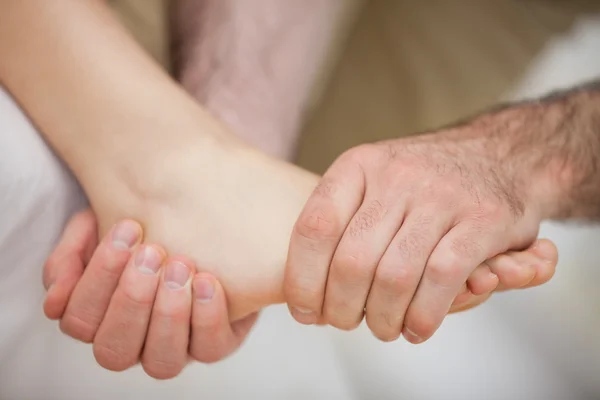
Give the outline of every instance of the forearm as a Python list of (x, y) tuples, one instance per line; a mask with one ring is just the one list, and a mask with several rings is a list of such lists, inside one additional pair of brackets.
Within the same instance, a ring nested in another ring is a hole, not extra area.
[(234, 132), (252, 144), (273, 155), (288, 159), (293, 156), (302, 118), (306, 109), (311, 91), (339, 30), (340, 25), (354, 2), (346, 0), (291, 0), (287, 1), (271, 0), (248, 1), (228, 0), (177, 0), (172, 3), (172, 18), (175, 70), (178, 79), (208, 109), (231, 127)]
[[(199, 126), (210, 130), (212, 122), (207, 114), (202, 114), (188, 96), (146, 56), (121, 28), (103, 2), (72, 0), (48, 1), (15, 0), (3, 1), (0, 16), (0, 79), (37, 125), (51, 145), (74, 172), (89, 194), (105, 184), (114, 184), (123, 180), (126, 166), (136, 162), (139, 170), (151, 171), (157, 168), (156, 159), (144, 156), (148, 154), (160, 154), (166, 147), (171, 148), (187, 141), (174, 139), (191, 135), (199, 136)], [(111, 180), (111, 173), (120, 177)]]
[(486, 146), (494, 148), (487, 154), (494, 154), (500, 166), (507, 169), (515, 177), (514, 182), (520, 181), (525, 183), (521, 190), (528, 192), (528, 197), (538, 205), (543, 219), (575, 219), (600, 221), (600, 85), (595, 82), (571, 90), (554, 93), (544, 98), (533, 101), (526, 101), (520, 104), (500, 107), (498, 111), (487, 113), (473, 120), (469, 125), (475, 132), (487, 132)]

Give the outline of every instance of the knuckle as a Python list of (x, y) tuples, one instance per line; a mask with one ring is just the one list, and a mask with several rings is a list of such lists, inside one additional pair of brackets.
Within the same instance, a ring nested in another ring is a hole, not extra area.
[(103, 341), (95, 341), (93, 347), (93, 353), (96, 360), (99, 365), (108, 370), (118, 372), (126, 370), (134, 365), (137, 361), (137, 359), (128, 355), (119, 348)]
[(331, 199), (335, 194), (339, 188), (339, 184), (338, 184), (336, 179), (330, 176), (325, 176), (321, 178), (321, 179), (315, 188), (313, 192), (313, 196), (324, 199)]
[(463, 198), (464, 194), (458, 189), (462, 186), (454, 180), (444, 177), (444, 179), (437, 179), (426, 182), (423, 193), (424, 199), (428, 202), (443, 206), (444, 209), (453, 208), (459, 198)]
[(341, 234), (341, 229), (334, 210), (324, 206), (320, 205), (307, 212), (303, 212), (295, 226), (294, 232), (298, 235), (313, 242), (330, 241), (338, 238)]
[(357, 212), (350, 225), (348, 231), (351, 237), (355, 237), (360, 236), (373, 230), (384, 217), (386, 213), (385, 206), (378, 200), (373, 200), (363, 207)]
[(127, 282), (123, 287), (123, 297), (126, 303), (130, 307), (133, 309), (144, 309), (151, 308), (154, 303), (155, 296), (155, 292), (146, 291), (139, 287), (133, 282)]
[(372, 263), (368, 262), (366, 257), (358, 251), (354, 253), (342, 254), (335, 257), (331, 265), (331, 275), (334, 280), (345, 281), (343, 282), (359, 283), (368, 280), (370, 281), (372, 277), (372, 270), (376, 267)]
[(492, 201), (488, 199), (480, 203), (479, 208), (479, 214), (486, 216), (491, 219), (499, 219), (505, 216), (507, 211), (504, 205), (497, 201)]
[(106, 278), (104, 279), (109, 279), (112, 281), (116, 281), (120, 278), (128, 258), (122, 255), (115, 255), (107, 254), (107, 250), (105, 248), (99, 247), (100, 252), (99, 252), (97, 260), (97, 266), (100, 274)]
[(410, 289), (417, 284), (418, 281), (417, 270), (407, 265), (402, 265), (396, 268), (383, 265), (378, 268), (375, 277), (374, 284), (385, 292), (391, 294), (397, 294)]
[(343, 153), (338, 159), (340, 162), (358, 164), (363, 164), (364, 162), (374, 158), (377, 159), (381, 154), (381, 146), (377, 144), (369, 143), (364, 143), (366, 144), (361, 144), (350, 149)]
[(398, 255), (401, 260), (416, 260), (425, 258), (425, 251), (427, 240), (424, 232), (431, 223), (430, 217), (419, 217), (416, 224), (418, 226), (411, 228), (407, 235), (404, 235), (395, 245), (398, 252)]
[(488, 231), (484, 225), (475, 224), (473, 225), (469, 234), (452, 240), (450, 245), (450, 249), (453, 254), (452, 260), (469, 260), (478, 259), (483, 252), (484, 249), (478, 240), (487, 235)]
[(509, 212), (497, 203), (487, 202), (477, 207), (477, 208), (470, 216), (468, 220), (471, 225), (470, 229), (473, 234), (484, 235), (501, 232), (505, 230), (508, 224), (514, 221)]
[(320, 309), (324, 295), (324, 289), (322, 289), (320, 284), (311, 278), (305, 277), (299, 277), (295, 279), (286, 279), (284, 282), (284, 294), (289, 305), (292, 306), (310, 309)]
[(445, 286), (450, 284), (461, 278), (462, 274), (462, 266), (457, 258), (451, 256), (443, 260), (435, 259), (429, 262), (426, 269), (427, 277), (434, 283), (438, 285)]
[(61, 331), (72, 338), (85, 343), (91, 343), (94, 339), (97, 329), (99, 325), (99, 321), (91, 321), (89, 317), (84, 317), (72, 312), (67, 312), (61, 320), (59, 326)]
[(190, 321), (190, 315), (189, 310), (184, 306), (178, 306), (174, 307), (157, 302), (154, 306), (152, 313), (152, 318), (158, 320), (162, 321), (165, 325), (173, 327), (173, 328), (184, 325), (189, 325)]
[(153, 359), (151, 360), (142, 360), (142, 367), (146, 374), (155, 379), (161, 380), (165, 380), (174, 378), (179, 375), (183, 368), (182, 364), (178, 362)]

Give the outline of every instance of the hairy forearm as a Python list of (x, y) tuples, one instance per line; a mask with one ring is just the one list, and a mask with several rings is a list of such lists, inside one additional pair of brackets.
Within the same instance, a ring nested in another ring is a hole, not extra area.
[(150, 60), (117, 23), (103, 2), (92, 0), (62, 0), (58, 1), (6, 0), (1, 3), (0, 24), (0, 81), (9, 90), (40, 129), (50, 144), (75, 173), (89, 195), (93, 195), (95, 190), (106, 190), (106, 185), (122, 182), (127, 174), (126, 165), (137, 164), (137, 170), (153, 171), (159, 168), (155, 159), (144, 155), (161, 154), (165, 148), (173, 149), (177, 144), (186, 142), (175, 138), (201, 134), (199, 126), (211, 131), (211, 119), (197, 108), (193, 100)]
[(486, 146), (497, 160), (499, 167), (507, 170), (521, 188), (515, 188), (526, 193), (528, 197), (538, 205), (543, 218), (559, 220), (574, 219), (600, 221), (600, 82), (594, 82), (568, 90), (554, 93), (544, 98), (501, 107), (476, 118), (469, 125), (473, 132), (486, 132)]
[(173, 50), (176, 75), (185, 87), (214, 114), (229, 125), (234, 132), (252, 144), (273, 155), (289, 159), (293, 156), (302, 118), (307, 106), (311, 89), (321, 69), (341, 23), (353, 2), (346, 0), (289, 0), (285, 1), (275, 0), (242, 1), (234, 0), (177, 0), (172, 3)]
[(537, 103), (538, 110), (547, 110), (550, 129), (540, 143), (549, 149), (548, 155), (538, 158), (539, 167), (543, 166), (554, 179), (556, 187), (560, 190), (554, 210), (550, 217), (556, 219), (582, 219), (600, 221), (600, 82), (594, 82), (568, 91), (553, 94)]

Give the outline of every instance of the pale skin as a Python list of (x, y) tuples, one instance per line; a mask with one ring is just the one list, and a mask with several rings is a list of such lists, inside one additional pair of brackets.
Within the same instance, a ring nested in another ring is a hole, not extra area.
[[(111, 363), (112, 369), (125, 369), (138, 361), (139, 352), (114, 359), (116, 354), (139, 341), (139, 327), (150, 326), (147, 338), (154, 349), (166, 349), (176, 343), (177, 352), (143, 355), (145, 369), (154, 376), (169, 377), (175, 367), (182, 368), (187, 359), (189, 328), (185, 335), (169, 330), (174, 317), (184, 319), (192, 294), (192, 271), (198, 266), (219, 278), (227, 294), (231, 321), (251, 315), (264, 306), (284, 301), (283, 272), (290, 238), (296, 220), (318, 180), (315, 176), (295, 167), (268, 157), (239, 142), (200, 108), (150, 62), (124, 34), (100, 4), (79, 2), (46, 2), (42, 5), (7, 1), (0, 26), (1, 80), (41, 129), (50, 143), (75, 173), (86, 190), (97, 217), (101, 234), (107, 233), (120, 218), (132, 217), (144, 225), (147, 243), (162, 243), (171, 254), (187, 254), (189, 259), (178, 257), (165, 260), (157, 246), (160, 270), (148, 275), (148, 294), (153, 296), (161, 276), (170, 276), (171, 267), (184, 270), (184, 283), (169, 292), (159, 291), (155, 311), (137, 310), (147, 318), (131, 319), (128, 314), (115, 315), (134, 303), (145, 303), (125, 291), (136, 287), (126, 278), (122, 279), (112, 299), (107, 299), (106, 310), (116, 310), (112, 328), (101, 321), (100, 331), (110, 333), (107, 337), (92, 332), (102, 315), (79, 314), (61, 321), (64, 330), (81, 328), (94, 338), (95, 354), (101, 363)], [(31, 25), (44, 27), (44, 35), (26, 35), (19, 21), (32, 18)], [(98, 64), (96, 58), (119, 60), (118, 66)], [(92, 39), (99, 44), (93, 50), (79, 44)], [(58, 23), (52, 17), (56, 12), (70, 17)], [(25, 38), (17, 45), (6, 39), (15, 35)], [(112, 273), (112, 285), (116, 286), (120, 274)], [(185, 311), (172, 315), (165, 313), (174, 309)], [(43, 55), (49, 49), (53, 50), (53, 57)], [(105, 90), (107, 81), (112, 83), (110, 92)], [(453, 297), (459, 294), (467, 275)], [(54, 79), (48, 79), (43, 73), (51, 73)], [(131, 93), (143, 94), (131, 100)], [(285, 287), (294, 287), (293, 278)], [(122, 262), (130, 253), (122, 253)], [(192, 342), (196, 327), (192, 324)], [(24, 59), (41, 62), (24, 63)], [(62, 43), (54, 49), (52, 43)]]

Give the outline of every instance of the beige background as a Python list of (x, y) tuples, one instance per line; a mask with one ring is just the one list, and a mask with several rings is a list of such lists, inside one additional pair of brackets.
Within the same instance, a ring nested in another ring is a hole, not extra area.
[[(600, 3), (593, 1), (535, 1), (428, 0), (422, 1), (400, 0), (347, 0), (358, 3), (352, 28), (335, 53), (340, 55), (329, 69), (325, 87), (316, 88), (321, 95), (318, 104), (308, 119), (301, 144), (298, 161), (303, 166), (321, 172), (343, 151), (359, 143), (404, 135), (435, 127), (484, 108), (498, 101), (520, 78), (527, 66), (550, 39), (568, 30), (578, 16), (585, 12), (600, 10)], [(110, 0), (124, 23), (145, 48), (166, 67), (168, 62), (165, 9), (167, 0)]]

